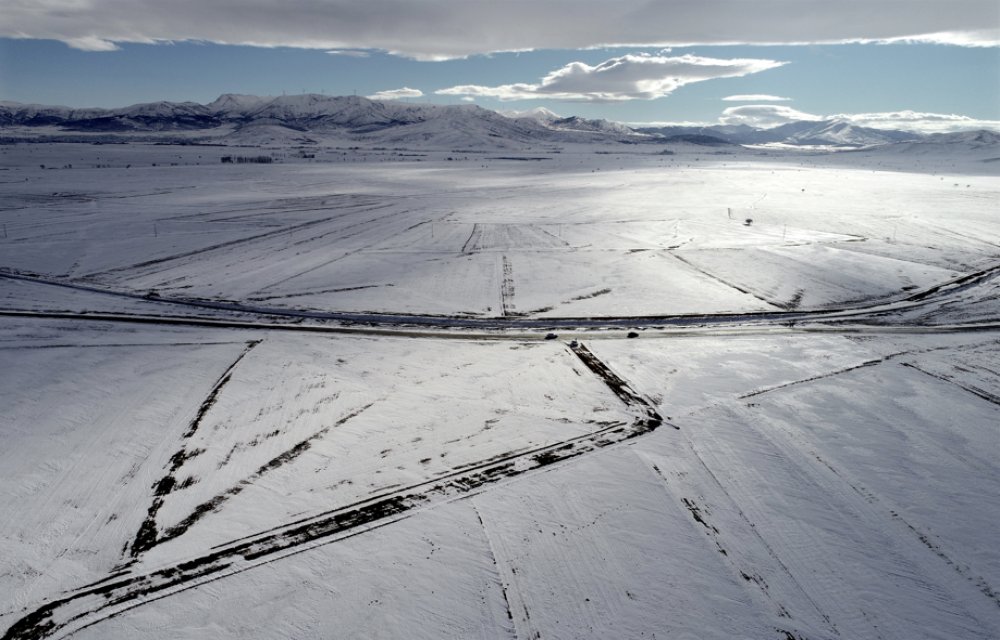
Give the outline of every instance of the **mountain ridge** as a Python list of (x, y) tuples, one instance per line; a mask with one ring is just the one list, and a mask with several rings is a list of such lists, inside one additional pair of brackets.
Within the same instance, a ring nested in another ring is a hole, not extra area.
[(226, 93), (208, 103), (157, 101), (111, 109), (53, 106), (0, 101), (0, 130), (15, 127), (49, 127), (65, 133), (211, 133), (251, 137), (252, 132), (268, 126), (276, 132), (286, 131), (289, 139), (304, 139), (301, 134), (310, 132), (327, 133), (391, 143), (436, 142), (442, 144), (487, 144), (547, 142), (605, 142), (687, 144), (706, 146), (780, 144), (805, 147), (820, 146), (859, 148), (888, 144), (930, 142), (996, 145), (1000, 134), (987, 130), (960, 132), (956, 134), (930, 134), (863, 127), (844, 119), (802, 120), (767, 128), (756, 128), (745, 124), (644, 127), (576, 116), (563, 117), (541, 107), (524, 111), (494, 111), (475, 105), (442, 105), (373, 100), (358, 96), (330, 96), (319, 94), (266, 96)]

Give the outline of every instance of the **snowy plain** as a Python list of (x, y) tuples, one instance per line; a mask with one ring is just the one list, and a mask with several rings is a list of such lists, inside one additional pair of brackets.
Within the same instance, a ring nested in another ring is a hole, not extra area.
[[(496, 152), (380, 147), (255, 148), (136, 144), (17, 144), (0, 147), (0, 345), (4, 372), (0, 380), (0, 626), (5, 638), (305, 638), (1000, 638), (1000, 564), (994, 527), (1000, 516), (1000, 180), (991, 157), (958, 148), (911, 156), (888, 149), (834, 154), (676, 146), (670, 156), (650, 147), (575, 145)], [(221, 155), (273, 153), (274, 164), (221, 164)]]

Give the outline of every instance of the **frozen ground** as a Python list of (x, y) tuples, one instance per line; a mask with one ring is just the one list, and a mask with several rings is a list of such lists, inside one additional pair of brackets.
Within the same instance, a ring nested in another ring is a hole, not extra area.
[(268, 165), (221, 165), (214, 147), (11, 145), (1, 149), (0, 272), (0, 439), (0, 632), (7, 638), (371, 637), (376, 638), (1000, 638), (1000, 557), (994, 544), (1000, 492), (1000, 180), (965, 156), (922, 157), (920, 170), (901, 171), (897, 156), (711, 156), (689, 147), (670, 156), (571, 149), (509, 161), (428, 150), (419, 158), (373, 149), (323, 155)]
[(870, 159), (845, 167), (841, 158), (817, 168), (823, 157), (714, 156), (689, 149), (669, 157), (645, 153), (598, 154), (589, 149), (526, 156), (543, 160), (498, 160), (487, 157), (427, 152), (419, 163), (392, 151), (352, 151), (348, 162), (331, 149), (320, 163), (285, 156), (283, 164), (223, 166), (218, 158), (242, 152), (219, 147), (20, 144), (2, 149), (3, 268), (119, 291), (234, 302), (265, 308), (474, 316), (620, 316), (831, 308), (888, 299), (992, 266), (999, 249), (998, 185), (994, 176), (957, 174), (947, 161), (935, 172), (883, 171)]

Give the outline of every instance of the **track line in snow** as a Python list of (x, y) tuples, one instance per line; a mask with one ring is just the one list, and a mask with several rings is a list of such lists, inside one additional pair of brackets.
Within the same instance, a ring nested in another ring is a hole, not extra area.
[(358, 409), (349, 413), (332, 424), (324, 427), (264, 464), (251, 474), (231, 487), (196, 506), (191, 513), (175, 525), (166, 529), (155, 539), (154, 546), (181, 536), (192, 526), (209, 513), (216, 512), (231, 498), (239, 494), (246, 488), (270, 472), (287, 464), (312, 447), (312, 443), (326, 435), (331, 429), (341, 426), (371, 407), (375, 403), (370, 403)]
[[(1000, 608), (1000, 594), (984, 577), (974, 573), (968, 565), (956, 561), (947, 554), (942, 547), (933, 541), (932, 536), (921, 530), (906, 519), (896, 509), (886, 507), (887, 511), (891, 518), (903, 524), (921, 543), (953, 569), (963, 578), (970, 582), (984, 595)], [(855, 480), (850, 479), (847, 474), (832, 464), (829, 460), (822, 458), (814, 452), (809, 450), (808, 454), (842, 481), (864, 501), (870, 504), (885, 507), (884, 500), (880, 498), (872, 491)]]
[(541, 232), (552, 238), (563, 247), (569, 247), (571, 246), (569, 242), (565, 240), (559, 235), (554, 234), (542, 225), (537, 225), (533, 228), (537, 228)]
[(663, 454), (635, 450), (636, 455), (663, 484), (665, 492), (677, 505), (691, 513), (693, 527), (702, 532), (713, 549), (718, 552), (719, 561), (746, 587), (752, 597), (774, 616), (774, 623), (785, 627), (778, 632), (792, 633), (792, 637), (809, 637), (818, 632), (827, 637), (840, 635), (827, 613), (807, 592), (768, 542), (760, 535), (755, 526), (689, 442), (685, 441), (683, 445)]
[(394, 286), (391, 282), (384, 284), (377, 284), (325, 289), (310, 291), (257, 297), (253, 296), (246, 298), (250, 301), (259, 302), (273, 300), (282, 300), (291, 298), (312, 296), (330, 293), (337, 293), (384, 287), (389, 287)]
[(187, 449), (187, 442), (197, 431), (204, 417), (215, 403), (222, 390), (230, 380), (236, 367), (251, 350), (262, 341), (255, 340), (247, 343), (245, 348), (216, 381), (209, 393), (202, 402), (195, 416), (189, 424), (188, 428), (182, 435), (182, 446), (170, 459), (170, 464), (165, 475), (153, 485), (154, 499), (147, 511), (147, 515), (131, 543), (126, 548), (130, 556), (134, 559), (160, 542), (161, 537), (156, 524), (156, 516), (166, 497), (173, 489), (176, 483), (175, 474), (187, 459), (196, 453)]
[(667, 251), (666, 254), (679, 261), (691, 269), (725, 286), (736, 290), (745, 295), (749, 295), (759, 300), (772, 307), (786, 311), (791, 310), (786, 306), (772, 301), (756, 293), (751, 290), (732, 283), (708, 271), (703, 269), (672, 251)]
[[(995, 637), (997, 619), (996, 610), (990, 611), (990, 605), (1000, 606), (1000, 595), (988, 580), (968, 566), (953, 558), (925, 532), (919, 529), (902, 516), (896, 503), (866, 486), (828, 453), (821, 454), (805, 436), (806, 430), (793, 421), (769, 420), (740, 408), (738, 413), (744, 428), (754, 435), (755, 445), (771, 450), (767, 460), (784, 460), (779, 472), (799, 477), (798, 486), (812, 485), (823, 489), (817, 496), (830, 512), (835, 514), (844, 527), (838, 536), (883, 545), (880, 551), (874, 547), (866, 553), (878, 552), (878, 562), (894, 568), (871, 574), (887, 580), (887, 576), (894, 575), (924, 592), (925, 602), (931, 602), (954, 615), (960, 615), (989, 637)], [(750, 495), (738, 480), (744, 470), (727, 468), (719, 470), (728, 477), (737, 494)], [(724, 446), (717, 436), (710, 436), (701, 445), (705, 452), (704, 457), (716, 455), (716, 448)], [(927, 556), (927, 550), (955, 571), (951, 580), (944, 579), (941, 565)], [(903, 612), (887, 609), (876, 613), (892, 616)], [(976, 592), (985, 596), (988, 600), (974, 601)], [(828, 577), (838, 581), (847, 579), (833, 573)], [(876, 621), (865, 618), (864, 624), (876, 627)], [(795, 550), (795, 545), (783, 544), (778, 548)], [(927, 579), (931, 576), (940, 576), (936, 582)], [(794, 563), (796, 559), (792, 553), (789, 562)], [(966, 610), (956, 613), (955, 606)], [(841, 609), (841, 617), (850, 609)], [(845, 601), (831, 605), (844, 606)], [(755, 496), (749, 503), (759, 502)], [(818, 538), (814, 543), (823, 546)], [(918, 624), (914, 618), (909, 623)], [(759, 469), (754, 473), (765, 473)]]
[(880, 364), (885, 361), (887, 357), (868, 360), (860, 364), (840, 369), (830, 372), (766, 388), (757, 390), (737, 396), (738, 399), (746, 399), (790, 387), (840, 375), (863, 368), (874, 366)]
[(0, 342), (0, 350), (30, 350), (71, 348), (75, 349), (94, 348), (162, 347), (185, 346), (210, 346), (246, 344), (246, 341), (206, 341), (204, 342), (159, 342), (114, 343), (72, 344), (26, 344), (4, 345)]
[(501, 303), (501, 312), (503, 316), (516, 315), (516, 307), (512, 300), (515, 293), (512, 264), (508, 256), (503, 255), (501, 259), (501, 283), (500, 287)]
[(470, 234), (463, 246), (460, 253), (464, 255), (467, 255), (474, 252), (477, 245), (480, 244), (483, 232), (480, 223), (474, 223), (473, 228), (470, 232)]
[(205, 247), (129, 265), (108, 269), (83, 275), (79, 279), (90, 279), (147, 267), (181, 259), (225, 248), (229, 248), (263, 239), (288, 233), (331, 221), (336, 218), (324, 218), (319, 220), (314, 220), (284, 227), (263, 233), (219, 243)]
[[(664, 422), (652, 405), (581, 345), (572, 348), (588, 369), (596, 374), (636, 417), (631, 424), (622, 422), (596, 423), (600, 428), (587, 434), (524, 451), (499, 456), (457, 469), (437, 477), (302, 519), (244, 538), (214, 547), (207, 553), (144, 573), (131, 573), (127, 564), (103, 581), (69, 592), (26, 613), (9, 627), (2, 640), (35, 640), (48, 637), (62, 630), (71, 632), (149, 600), (194, 587), (205, 582), (351, 535), (408, 515), (410, 511), (477, 491), (483, 487), (639, 437), (658, 428)], [(152, 525), (144, 523), (133, 545), (133, 558), (159, 542), (155, 525), (155, 512), (162, 503), (162, 496), (158, 496), (151, 509)], [(238, 361), (219, 379), (187, 433), (193, 433), (228, 379)], [(183, 447), (172, 459), (172, 466), (162, 482), (170, 485), (175, 462), (182, 463), (187, 453)]]
[(986, 391), (973, 387), (962, 384), (951, 378), (945, 376), (932, 373), (910, 362), (904, 362), (900, 365), (913, 369), (938, 380), (949, 383), (962, 389), (967, 392), (972, 394), (995, 405), (1000, 406), (1000, 397)]
[[(375, 326), (395, 327), (404, 332), (410, 331), (407, 325), (449, 329), (471, 329), (475, 330), (563, 328), (580, 330), (618, 328), (717, 327), (726, 325), (744, 331), (751, 327), (772, 330), (779, 326), (789, 327), (801, 322), (822, 323), (809, 325), (804, 331), (848, 333), (873, 332), (922, 332), (991, 331), (1000, 329), (1000, 322), (951, 325), (914, 325), (886, 323), (879, 318), (887, 312), (906, 310), (932, 304), (935, 296), (945, 296), (950, 290), (941, 289), (956, 281), (940, 285), (934, 297), (921, 302), (894, 303), (813, 311), (769, 311), (733, 313), (688, 314), (661, 316), (527, 318), (519, 317), (472, 318), (463, 316), (436, 316), (377, 312), (365, 313), (316, 311), (259, 307), (232, 302), (200, 299), (150, 297), (144, 294), (56, 280), (37, 274), (0, 270), (0, 277), (101, 295), (145, 302), (153, 304), (287, 318), (300, 322), (304, 320), (323, 320)], [(0, 315), (102, 319), (111, 318), (128, 319), (145, 317), (112, 312), (95, 314), (20, 310), (0, 310)], [(249, 322), (187, 318), (190, 323), (242, 325), (253, 324)], [(151, 316), (165, 323), (180, 323), (178, 316), (162, 315)], [(137, 322), (151, 322), (148, 316), (144, 318)]]
[[(255, 294), (262, 294), (275, 287), (349, 257), (369, 249), (385, 241), (384, 237), (367, 245), (343, 252), (342, 254), (271, 283), (258, 288), (251, 293)], [(330, 232), (304, 240), (293, 244), (304, 244), (332, 234), (338, 234), (346, 229), (384, 220), (386, 218), (395, 217), (401, 214), (393, 212), (384, 216), (367, 220), (340, 228)], [(338, 237), (338, 241), (362, 234), (364, 230)]]
[[(483, 518), (482, 513), (475, 500), (471, 499), (472, 507), (477, 517), (487, 543), (493, 563), (496, 569), (497, 577), (501, 585), (502, 596), (506, 607), (506, 613), (513, 627), (513, 638), (533, 638), (534, 634), (531, 629), (530, 618), (527, 607), (515, 586), (516, 577), (508, 560), (499, 556), (497, 552), (497, 546)], [(514, 617), (513, 610), (517, 610), (519, 614), (517, 618)], [(514, 609), (512, 609), (512, 599), (514, 603)], [(519, 615), (523, 612), (523, 616)]]
[[(650, 402), (639, 394), (624, 380), (615, 373), (583, 344), (574, 342), (569, 345), (569, 349), (582, 361), (584, 365), (603, 381), (606, 386), (628, 407), (638, 409), (646, 415), (647, 426), (651, 430), (663, 424), (663, 419)], [(676, 425), (670, 424), (674, 429), (680, 429)]]

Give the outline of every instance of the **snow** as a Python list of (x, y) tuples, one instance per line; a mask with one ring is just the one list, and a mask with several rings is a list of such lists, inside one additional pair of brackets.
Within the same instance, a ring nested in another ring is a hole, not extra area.
[[(582, 151), (553, 154), (538, 162), (500, 160), (473, 154), (442, 162), (442, 151), (417, 164), (391, 150), (343, 151), (320, 145), (312, 162), (285, 148), (274, 165), (222, 165), (222, 151), (208, 147), (68, 146), (62, 150), (73, 169), (38, 169), (52, 164), (44, 145), (17, 145), (7, 149), (8, 169), (5, 267), (143, 294), (230, 300), (260, 306), (331, 311), (503, 315), (500, 293), (505, 263), (509, 267), (508, 310), (563, 315), (643, 315), (708, 312), (741, 312), (780, 308), (821, 309), (861, 300), (880, 301), (990, 265), (996, 250), (996, 188), (990, 177), (936, 175), (797, 164), (769, 159), (640, 155), (603, 156)], [(607, 289), (601, 296), (573, 300)]]
[(530, 118), (544, 122), (551, 122), (551, 121), (560, 119), (563, 117), (548, 109), (542, 106), (529, 109), (521, 110), (504, 110), (497, 112), (506, 117), (513, 118)]
[[(292, 129), (262, 124), (238, 132), (266, 146), (18, 144), (0, 148), (0, 355), (0, 514), (0, 632), (6, 638), (372, 637), (377, 638), (996, 638), (1000, 633), (1000, 556), (993, 541), (1000, 489), (999, 181), (980, 139), (930, 143), (912, 156), (890, 147), (830, 155), (740, 150), (726, 155), (681, 144), (670, 157), (635, 145), (501, 142), (483, 153), (411, 142), (442, 123), (395, 126), (398, 147), (309, 133), (315, 144), (283, 136)], [(224, 95), (212, 109), (248, 112), (277, 104), (308, 116), (323, 98), (270, 100)], [(221, 164), (223, 155), (272, 156), (273, 164)], [(470, 109), (449, 115), (459, 131)]]
[(160, 101), (112, 109), (76, 109), (59, 106), (31, 105), (0, 101), (0, 132), (16, 140), (67, 142), (88, 137), (106, 142), (148, 140), (171, 143), (189, 139), (200, 143), (253, 144), (282, 144), (279, 138), (253, 140), (229, 133), (244, 127), (269, 126), (320, 137), (336, 136), (370, 144), (419, 144), (423, 146), (498, 149), (544, 142), (572, 144), (599, 143), (673, 144), (684, 141), (700, 145), (759, 145), (815, 151), (854, 149), (885, 146), (911, 154), (914, 144), (949, 145), (961, 142), (971, 147), (996, 150), (999, 133), (988, 130), (970, 130), (941, 134), (863, 127), (843, 118), (798, 120), (762, 129), (743, 125), (679, 125), (648, 127), (574, 116), (562, 117), (542, 107), (521, 111), (511, 110), (491, 111), (475, 105), (447, 105), (373, 100), (356, 96), (329, 96), (322, 94), (267, 96), (224, 94), (208, 104)]

